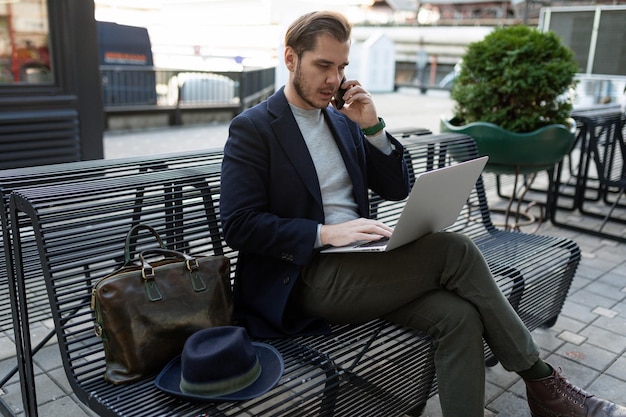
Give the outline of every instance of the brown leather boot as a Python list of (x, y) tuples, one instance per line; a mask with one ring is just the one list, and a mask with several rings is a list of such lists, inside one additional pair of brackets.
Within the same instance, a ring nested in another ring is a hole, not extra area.
[(609, 401), (598, 398), (573, 385), (557, 370), (551, 367), (553, 371), (551, 376), (538, 380), (526, 381), (528, 403), (533, 417), (626, 417), (626, 409)]

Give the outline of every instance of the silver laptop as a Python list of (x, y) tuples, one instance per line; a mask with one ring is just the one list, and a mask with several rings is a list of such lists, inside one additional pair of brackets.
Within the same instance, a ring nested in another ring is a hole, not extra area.
[(407, 201), (390, 238), (369, 242), (356, 242), (348, 246), (327, 248), (320, 251), (324, 253), (357, 252), (380, 252), (389, 251), (416, 240), (427, 234), (439, 231), (453, 224), (456, 220), (479, 176), (483, 170), (489, 157), (485, 156), (468, 161), (421, 173), (417, 176)]

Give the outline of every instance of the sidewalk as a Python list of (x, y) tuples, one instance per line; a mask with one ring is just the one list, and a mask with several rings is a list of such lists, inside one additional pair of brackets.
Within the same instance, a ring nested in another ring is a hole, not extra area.
[[(536, 330), (533, 334), (542, 350), (542, 356), (555, 366), (560, 366), (571, 381), (593, 393), (622, 404), (626, 404), (626, 290), (626, 245), (554, 227), (550, 224), (542, 224), (537, 233), (573, 238), (579, 244), (583, 253), (583, 258), (563, 311), (554, 327)], [(105, 158), (114, 158), (146, 154), (155, 154), (222, 147), (228, 133), (228, 126), (224, 124), (175, 127), (150, 131), (105, 134)], [(453, 103), (446, 92), (434, 91), (422, 96), (417, 90), (402, 90), (396, 93), (374, 95), (379, 115), (384, 118), (389, 128), (421, 127), (430, 129), (434, 133), (439, 133), (439, 117), (452, 114)], [(53, 342), (36, 355), (37, 389), (40, 416), (84, 417), (94, 415), (73, 398), (60, 363), (58, 348)], [(487, 369), (486, 402), (485, 416), (514, 417), (529, 417), (523, 382), (514, 374), (510, 374), (499, 365)], [(4, 375), (8, 366), (14, 366), (14, 351), (11, 334), (0, 334), (0, 374)], [(0, 391), (0, 397), (17, 411), (23, 410), (16, 377)], [(504, 202), (495, 195), (495, 181), (486, 173), (485, 178), (491, 206), (500, 206)], [(441, 416), (437, 399), (430, 400), (424, 416), (436, 417)], [(579, 222), (584, 220), (574, 214), (569, 214), (570, 221)], [(39, 323), (41, 329), (50, 327), (51, 323)]]

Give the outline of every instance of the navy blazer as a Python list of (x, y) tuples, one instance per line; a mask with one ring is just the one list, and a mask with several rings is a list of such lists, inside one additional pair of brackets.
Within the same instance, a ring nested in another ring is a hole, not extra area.
[[(235, 317), (239, 325), (245, 326), (252, 335), (258, 337), (275, 337), (328, 332), (328, 324), (319, 319), (303, 316), (296, 307), (288, 303), (289, 295), (303, 268), (310, 263), (318, 252), (314, 249), (318, 224), (325, 224), (320, 187), (312, 159), (286, 98), (282, 88), (267, 100), (235, 117), (231, 123), (222, 166), (220, 210), (225, 239), (229, 246), (239, 251), (234, 289)], [(367, 142), (358, 126), (334, 108), (323, 109), (326, 120), (337, 143), (353, 185), (355, 198), (361, 217), (369, 217), (368, 188), (388, 200), (400, 200), (408, 196), (409, 184), (402, 145), (389, 135), (395, 150), (388, 156)]]

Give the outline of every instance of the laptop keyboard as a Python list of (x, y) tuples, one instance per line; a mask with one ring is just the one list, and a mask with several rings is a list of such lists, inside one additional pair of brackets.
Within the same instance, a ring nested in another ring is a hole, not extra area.
[(388, 243), (389, 239), (389, 238), (384, 237), (378, 240), (370, 241), (358, 245), (357, 247), (375, 247), (384, 246)]

